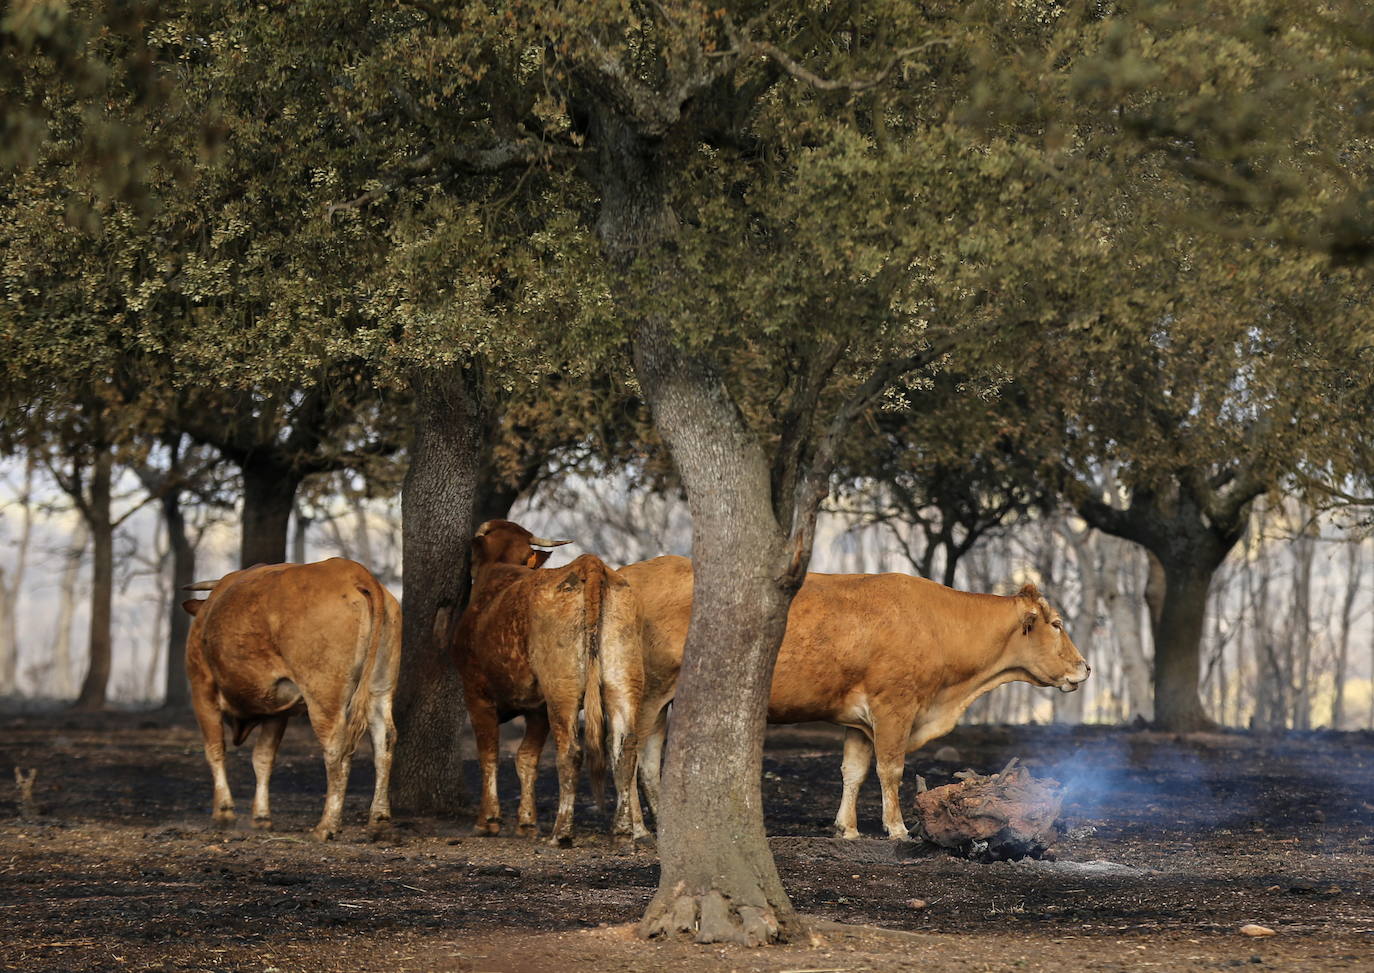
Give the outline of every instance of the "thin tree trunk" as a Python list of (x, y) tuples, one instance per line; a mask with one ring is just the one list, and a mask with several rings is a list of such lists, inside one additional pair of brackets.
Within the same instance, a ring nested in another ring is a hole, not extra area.
[(480, 391), (474, 376), (458, 365), (442, 371), (417, 373), (411, 381), (415, 397), (415, 432), (402, 491), (403, 554), (403, 657), (395, 701), (398, 735), (392, 781), (392, 800), (399, 806), (417, 813), (452, 813), (464, 804), (460, 739), (466, 718), (462, 687), (449, 647), (449, 628), (463, 609), (469, 586), (469, 558), (481, 447)]
[(296, 493), (302, 478), (288, 467), (263, 459), (250, 459), (242, 465), (243, 495), (241, 525), (240, 568), (246, 568), (258, 564), (276, 564), (286, 561), (288, 529)]
[(32, 487), (35, 465), (35, 458), (31, 452), (26, 456), (23, 493), (16, 499), (22, 509), (19, 539), (13, 547), (9, 567), (0, 564), (0, 695), (12, 694), (17, 690), (19, 645), (18, 612), (33, 533)]
[(71, 696), (75, 688), (75, 675), (73, 671), (71, 646), (73, 625), (77, 608), (78, 588), (81, 568), (90, 534), (84, 518), (77, 523), (76, 531), (65, 554), (66, 561), (63, 568), (59, 585), (60, 598), (57, 623), (52, 653), (54, 677), (52, 691), (54, 698), (65, 699)]
[(167, 607), (168, 635), (164, 683), (164, 708), (171, 710), (185, 710), (189, 708), (189, 687), (185, 666), (185, 648), (191, 618), (181, 606), (183, 588), (195, 581), (196, 552), (188, 534), (181, 505), (181, 490), (171, 489), (161, 499), (161, 509), (171, 551), (172, 581), (171, 599)]
[(99, 449), (91, 470), (89, 505), (87, 513), (93, 547), (92, 585), (88, 653), (88, 670), (73, 708), (92, 711), (103, 709), (106, 699), (112, 660), (112, 603), (114, 574), (113, 559), (113, 523), (111, 514), (113, 463), (113, 456), (107, 447)]
[(1125, 713), (1128, 718), (1138, 716), (1147, 721), (1154, 721), (1154, 704), (1151, 686), (1151, 662), (1147, 656), (1141, 616), (1143, 599), (1139, 578), (1139, 567), (1135, 557), (1130, 557), (1124, 542), (1116, 541), (1122, 562), (1116, 574), (1117, 586), (1106, 594), (1106, 602), (1120, 650), (1120, 657), (1129, 703)]
[[(1311, 620), (1312, 572), (1317, 541), (1306, 527), (1293, 544), (1294, 568), (1294, 610), (1292, 614), (1293, 637), (1291, 641), (1296, 679), (1292, 724), (1295, 729), (1306, 730), (1311, 728), (1311, 671), (1312, 643)], [(1310, 512), (1300, 506), (1298, 513), (1300, 518), (1307, 518)]]
[(294, 530), (292, 534), (291, 559), (293, 563), (307, 563), (307, 540), (311, 520), (298, 504), (294, 512)]
[(1345, 548), (1346, 585), (1341, 607), (1340, 624), (1333, 678), (1332, 729), (1341, 730), (1345, 721), (1345, 692), (1349, 661), (1350, 639), (1354, 616), (1354, 608), (1363, 577), (1364, 564), (1360, 543), (1347, 540)]

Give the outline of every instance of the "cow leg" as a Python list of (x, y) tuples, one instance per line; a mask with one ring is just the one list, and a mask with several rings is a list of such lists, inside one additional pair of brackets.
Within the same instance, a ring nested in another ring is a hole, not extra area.
[(271, 829), (269, 787), (278, 749), (289, 718), (286, 714), (263, 719), (258, 729), (258, 737), (255, 743), (252, 758), (256, 781), (256, 786), (253, 804), (253, 828), (266, 830)]
[(654, 709), (652, 704), (642, 709), (639, 725), (639, 737), (640, 743), (638, 763), (639, 778), (650, 809), (657, 825), (660, 811), (660, 787), (662, 758), (667, 729), (667, 703)]
[(366, 724), (360, 721), (351, 725), (346, 712), (329, 712), (327, 707), (307, 696), (305, 701), (310, 720), (323, 749), (327, 781), (324, 812), (312, 835), (318, 840), (324, 841), (333, 839), (341, 828), (343, 806), (353, 753)]
[(389, 692), (373, 697), (368, 723), (374, 758), (375, 780), (373, 799), (369, 815), (369, 833), (375, 840), (384, 833), (391, 819), (389, 800), (389, 785), (392, 759), (397, 736), (392, 714), (392, 701)]
[(843, 788), (841, 801), (834, 824), (835, 837), (854, 839), (859, 837), (857, 826), (857, 799), (860, 787), (868, 774), (873, 752), (873, 746), (868, 737), (862, 730), (854, 727), (847, 727), (845, 732), (842, 771)]
[(520, 785), (520, 799), (516, 831), (519, 836), (532, 837), (538, 834), (535, 789), (539, 760), (549, 733), (550, 726), (547, 710), (542, 709), (525, 714), (526, 726), (525, 734), (516, 756), (516, 767)]
[(469, 712), (482, 779), (479, 807), (473, 831), (477, 836), (499, 835), (501, 823), (501, 814), (497, 791), (497, 767), (499, 756), (499, 719), (494, 707), (485, 701), (469, 699)]
[(228, 828), (233, 826), (236, 818), (233, 799), (228, 784), (225, 763), (225, 747), (223, 715), (216, 702), (213, 687), (200, 687), (194, 679), (192, 685), (192, 706), (202, 733), (204, 752), (212, 773), (213, 787), (212, 821), (217, 827)]
[(883, 823), (889, 838), (905, 840), (909, 837), (900, 805), (899, 794), (903, 776), (907, 745), (909, 721), (888, 719), (878, 721), (875, 727), (874, 748), (876, 755), (877, 772), (882, 791), (883, 811)]
[(572, 842), (572, 825), (576, 788), (582, 762), (582, 751), (577, 722), (578, 707), (576, 703), (570, 707), (548, 707), (551, 726), (557, 752), (557, 764), (559, 783), (559, 800), (557, 813), (549, 843), (558, 846), (569, 846)]
[(637, 708), (627, 699), (628, 694), (617, 688), (606, 687), (605, 694), (607, 710), (610, 716), (611, 731), (609, 745), (613, 778), (616, 791), (616, 804), (612, 830), (613, 839), (636, 841), (647, 838), (649, 834), (643, 823), (637, 799), (636, 768), (638, 756), (638, 738), (633, 728)]

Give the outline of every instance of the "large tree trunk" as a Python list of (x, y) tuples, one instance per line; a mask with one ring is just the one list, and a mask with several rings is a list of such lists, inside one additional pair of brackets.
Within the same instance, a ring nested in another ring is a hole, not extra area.
[(1216, 728), (1204, 710), (1199, 695), (1201, 668), (1201, 642), (1207, 613), (1208, 595), (1215, 565), (1195, 562), (1164, 563), (1165, 584), (1156, 636), (1154, 679), (1155, 701), (1155, 721), (1161, 728), (1183, 732)]
[(469, 554), (481, 448), (480, 392), (473, 376), (460, 366), (451, 366), (447, 370), (419, 373), (411, 380), (415, 398), (415, 432), (402, 494), (403, 542), (403, 656), (395, 702), (398, 737), (392, 781), (393, 803), (413, 812), (451, 814), (464, 804), (460, 739), (466, 716), (460, 679), (451, 657), (447, 633), (464, 607), (469, 585)]
[(288, 530), (296, 492), (303, 478), (291, 468), (264, 458), (251, 458), (242, 464), (243, 496), (241, 526), (240, 568), (246, 568), (258, 564), (276, 564), (286, 561)]
[(92, 537), (93, 549), (93, 563), (89, 639), (88, 668), (74, 708), (91, 711), (100, 710), (105, 705), (112, 658), (113, 535), (114, 529), (111, 512), (113, 457), (107, 448), (99, 450), (91, 470), (90, 492), (86, 514)]
[(189, 708), (189, 687), (185, 666), (185, 648), (191, 617), (181, 606), (183, 588), (194, 582), (196, 554), (186, 530), (185, 520), (180, 501), (181, 490), (171, 489), (161, 499), (162, 512), (172, 557), (172, 595), (167, 609), (169, 626), (165, 671), (164, 708), (171, 710), (185, 710)]
[(774, 517), (768, 464), (720, 381), (700, 364), (677, 354), (665, 329), (648, 324), (636, 341), (636, 364), (641, 386), (648, 390), (656, 424), (668, 445), (687, 491), (693, 524), (694, 591), (691, 620), (674, 705), (675, 732), (669, 736), (658, 841), (661, 865), (659, 889), (640, 926), (644, 935), (691, 931), (699, 942), (737, 941), (753, 944), (797, 936), (801, 926), (781, 884), (766, 838), (761, 801), (763, 735), (772, 672), (797, 584), (789, 569), (786, 537)]
[[(731, 941), (754, 944), (801, 935), (802, 927), (784, 890), (766, 840), (761, 801), (762, 744), (773, 662), (780, 647), (790, 601), (809, 561), (809, 545), (789, 561), (788, 532), (777, 523), (768, 461), (721, 379), (704, 359), (683, 354), (658, 309), (626, 308), (637, 321), (634, 352), (637, 377), (685, 486), (693, 523), (694, 599), (665, 764), (659, 822), (660, 884), (639, 928), (642, 935), (689, 933), (699, 942)], [(648, 261), (660, 280), (679, 272), (668, 251), (678, 228), (667, 190), (668, 167), (660, 140), (639, 135), (610, 109), (604, 107), (595, 118), (594, 135), (599, 151), (602, 205), (596, 228), (612, 265), (625, 271), (638, 258)], [(636, 301), (636, 284), (626, 281), (624, 300)]]

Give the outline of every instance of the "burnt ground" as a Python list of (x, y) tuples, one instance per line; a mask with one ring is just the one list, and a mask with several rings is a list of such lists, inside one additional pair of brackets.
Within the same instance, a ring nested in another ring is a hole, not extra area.
[[(368, 844), (362, 834), (372, 775), (365, 748), (355, 763), (342, 841), (322, 846), (307, 839), (323, 803), (323, 767), (307, 727), (292, 723), (273, 783), (275, 833), (255, 833), (244, 823), (253, 785), (248, 746), (230, 756), (241, 829), (209, 831), (210, 781), (193, 727), (159, 715), (0, 717), (0, 970), (314, 970), (607, 971), (1118, 970), (1374, 970), (1374, 734), (1172, 735), (1104, 727), (965, 728), (908, 759), (907, 791), (920, 771), (936, 786), (964, 767), (995, 773), (1013, 756), (1071, 786), (1056, 861), (980, 865), (936, 854), (900, 858), (887, 840), (836, 842), (827, 837), (839, 794), (840, 737), (828, 728), (774, 728), (763, 783), (770, 835), (785, 884), (815, 932), (813, 943), (756, 950), (635, 941), (631, 929), (655, 888), (658, 870), (652, 854), (615, 855), (604, 837), (605, 814), (583, 803), (576, 846), (563, 851), (512, 838), (469, 838), (467, 820), (400, 819), (394, 840)], [(39, 819), (21, 821), (10, 774), (13, 766), (38, 769)], [(878, 788), (870, 777), (860, 808), (860, 829), (879, 834)], [(547, 826), (556, 790), (550, 766), (541, 775), (543, 825)], [(514, 815), (515, 776), (509, 760), (501, 768), (508, 823)], [(1247, 923), (1263, 923), (1278, 935), (1255, 940), (1238, 932)], [(947, 743), (959, 748), (958, 760), (935, 762), (933, 752)]]

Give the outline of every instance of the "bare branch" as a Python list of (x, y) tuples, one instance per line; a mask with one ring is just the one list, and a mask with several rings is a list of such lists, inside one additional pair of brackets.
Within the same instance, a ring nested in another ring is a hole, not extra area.
[(814, 73), (770, 42), (741, 40), (741, 44), (745, 50), (750, 50), (767, 56), (791, 76), (818, 90), (859, 92), (872, 89), (883, 83), (898, 65), (908, 58), (939, 46), (949, 46), (953, 41), (946, 37), (938, 37), (916, 46), (899, 50), (879, 73), (869, 78), (859, 79), (826, 79)]

